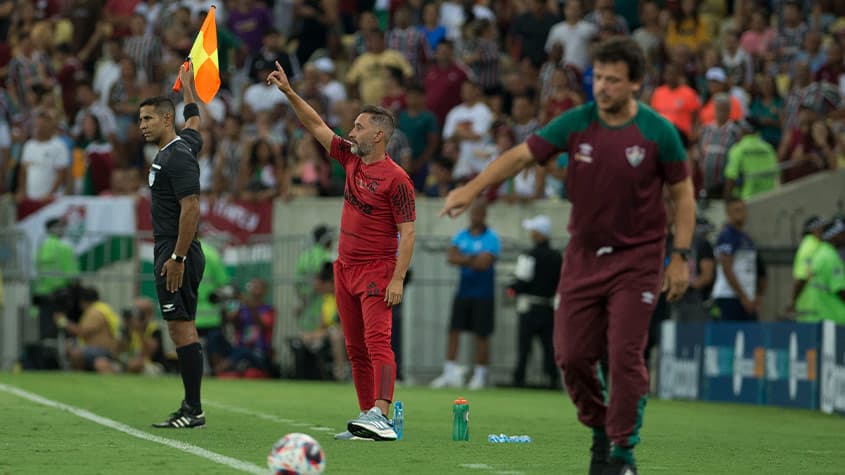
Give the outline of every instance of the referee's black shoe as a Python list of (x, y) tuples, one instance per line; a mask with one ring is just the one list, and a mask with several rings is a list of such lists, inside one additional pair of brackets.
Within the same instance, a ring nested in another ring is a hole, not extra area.
[(610, 442), (605, 438), (599, 438), (593, 437), (593, 443), (590, 450), (592, 454), (589, 471), (589, 475), (604, 475), (608, 464), (608, 459), (610, 451)]
[(156, 428), (169, 428), (173, 429), (194, 428), (204, 428), (206, 421), (204, 411), (196, 410), (183, 401), (180, 408), (176, 411), (170, 414), (167, 419), (161, 422), (152, 424)]
[(606, 467), (602, 475), (637, 475), (637, 471), (636, 466), (632, 466), (626, 460), (611, 457), (607, 463)]

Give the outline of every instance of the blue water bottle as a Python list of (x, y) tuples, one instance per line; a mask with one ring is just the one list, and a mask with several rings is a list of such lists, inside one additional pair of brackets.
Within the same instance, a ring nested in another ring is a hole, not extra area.
[(401, 401), (395, 401), (394, 408), (393, 427), (397, 437), (397, 440), (401, 440), (403, 437), (404, 421), (404, 409), (403, 405)]

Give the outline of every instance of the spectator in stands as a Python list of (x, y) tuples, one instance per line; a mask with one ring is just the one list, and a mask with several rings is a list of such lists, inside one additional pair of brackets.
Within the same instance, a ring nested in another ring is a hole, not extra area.
[(390, 67), (398, 68), (406, 78), (412, 77), (414, 73), (413, 68), (399, 51), (386, 49), (384, 35), (380, 30), (372, 30), (367, 33), (366, 39), (367, 51), (354, 60), (345, 78), (348, 85), (357, 89), (359, 98), (366, 104), (379, 105), (385, 93), (384, 88), (385, 79)]
[(215, 128), (205, 125), (200, 132), (203, 140), (201, 148), (197, 159), (200, 171), (200, 194), (203, 196), (213, 196), (214, 174), (214, 160), (216, 156), (217, 137), (215, 132)]
[(129, 309), (122, 325), (124, 329), (122, 345), (122, 351), (125, 363), (126, 372), (135, 374), (158, 375), (165, 371), (166, 365), (161, 328), (155, 318), (154, 305), (151, 299), (144, 296), (135, 300), (133, 306)]
[(756, 79), (752, 95), (752, 100), (749, 112), (749, 117), (754, 118), (760, 125), (760, 134), (762, 138), (776, 148), (780, 145), (782, 134), (781, 123), (782, 125), (783, 102), (777, 91), (776, 83), (774, 78), (764, 74), (759, 74)]
[(698, 51), (711, 40), (708, 27), (699, 13), (699, 3), (695, 0), (680, 0), (680, 8), (676, 9), (672, 19), (669, 23), (665, 40), (667, 48), (673, 48), (679, 45), (684, 45), (694, 52)]
[[(108, 106), (113, 112), (115, 129), (114, 134), (120, 142), (136, 142), (141, 139), (136, 125), (139, 106), (143, 96), (141, 89), (142, 83), (138, 75), (136, 65), (130, 58), (124, 57), (119, 60), (120, 72), (120, 77), (111, 87), (108, 97)], [(109, 114), (101, 111), (100, 116), (105, 117)], [(104, 132), (103, 137), (108, 139), (108, 134)]]
[(596, 25), (582, 18), (583, 14), (583, 0), (566, 0), (564, 11), (565, 20), (553, 26), (549, 32), (545, 45), (545, 50), (548, 54), (556, 43), (562, 44), (564, 53), (563, 65), (572, 64), (581, 72), (585, 71), (590, 62), (589, 50), (588, 46), (596, 37), (598, 33)]
[(662, 58), (663, 39), (664, 29), (660, 24), (660, 8), (656, 0), (645, 0), (639, 2), (639, 17), (641, 26), (634, 31), (632, 35), (633, 39), (638, 43), (643, 50), (647, 63), (652, 64), (658, 63)]
[[(262, 39), (267, 31), (272, 28), (272, 18), (270, 12), (264, 3), (253, 0), (240, 0), (233, 3), (233, 7), (228, 11), (227, 26), (245, 45), (248, 51), (258, 51), (262, 46)], [(299, 13), (304, 14), (301, 10)]]
[(290, 71), (290, 79), (293, 81), (299, 81), (302, 77), (302, 71), (300, 63), (295, 54), (290, 54), (286, 49), (286, 40), (276, 29), (269, 29), (264, 32), (260, 49), (254, 52), (250, 58), (248, 64), (249, 77), (254, 78), (260, 76), (260, 71), (275, 70), (275, 62), (278, 61), (286, 71)]
[(20, 204), (24, 199), (33, 200), (46, 200), (63, 194), (69, 181), (69, 168), (71, 164), (70, 151), (68, 147), (57, 134), (55, 110), (39, 109), (34, 112), (34, 121), (33, 136), (23, 144), (20, 159), (20, 169), (18, 176), (17, 200)]
[(222, 135), (217, 147), (217, 155), (215, 159), (214, 178), (214, 194), (218, 196), (224, 193), (228, 193), (232, 191), (232, 178), (239, 176), (241, 164), (245, 157), (244, 148), (241, 142), (242, 138), (242, 123), (240, 117), (236, 115), (228, 115), (224, 121), (222, 129)]
[[(274, 352), (272, 345), (272, 335), (276, 317), (276, 311), (272, 305), (264, 303), (266, 298), (267, 284), (262, 279), (253, 279), (247, 283), (240, 308), (235, 312), (228, 313), (225, 324), (228, 328), (210, 342), (208, 350), (210, 361), (216, 374), (229, 376), (264, 377), (268, 376), (272, 368)], [(231, 335), (227, 339), (221, 335)]]
[(580, 87), (578, 84), (578, 74), (571, 66), (563, 67), (557, 66), (551, 73), (547, 95), (540, 100), (541, 107), (539, 118), (539, 124), (544, 125), (559, 115), (566, 111), (583, 103), (583, 97), (580, 93)]
[(520, 60), (528, 58), (536, 67), (540, 67), (544, 62), (546, 58), (545, 43), (551, 29), (554, 25), (560, 21), (559, 16), (548, 10), (547, 3), (543, 0), (531, 0), (527, 9), (518, 15), (511, 21), (509, 33), (507, 39), (507, 50), (517, 52), (516, 58)]
[[(489, 135), (493, 119), (493, 115), (488, 106), (481, 101), (482, 97), (480, 87), (477, 83), (468, 81), (461, 86), (461, 97), (463, 102), (448, 112), (443, 129), (443, 140), (454, 139), (458, 140), (460, 147), (459, 159), (454, 172), (454, 178), (459, 179), (468, 178), (480, 171), (474, 164), (480, 160), (476, 154), (490, 139)], [(482, 157), (481, 161), (485, 163), (489, 161), (489, 157)]]
[(684, 79), (682, 67), (676, 63), (668, 63), (664, 70), (665, 83), (654, 90), (651, 99), (651, 107), (668, 120), (688, 137), (693, 136), (693, 131), (698, 129), (699, 114), (701, 103), (697, 94), (694, 89), (687, 85)]
[(734, 30), (727, 30), (722, 34), (721, 64), (723, 65), (730, 84), (740, 87), (747, 91), (750, 91), (753, 83), (753, 68), (752, 59), (749, 54), (739, 47), (739, 32)]
[(754, 242), (743, 230), (747, 215), (745, 203), (741, 199), (731, 198), (725, 202), (727, 222), (717, 238), (715, 252), (717, 263), (716, 279), (713, 290), (713, 295), (721, 319), (725, 321), (756, 321), (766, 286), (765, 275), (761, 275), (757, 248)]
[(98, 120), (103, 135), (110, 141), (117, 141), (117, 121), (114, 113), (109, 106), (98, 102), (95, 94), (90, 82), (82, 81), (77, 84), (76, 91), (77, 101), (80, 107), (76, 115), (71, 131), (71, 135), (75, 138), (81, 137), (82, 129), (82, 124), (83, 120), (86, 115), (94, 115)]
[(494, 23), (487, 19), (479, 19), (474, 21), (467, 26), (468, 34), (462, 43), (460, 56), (463, 63), (469, 66), (475, 78), (484, 90), (497, 86), (500, 80), (499, 73), (499, 48), (496, 38), (496, 29)]
[(338, 23), (337, 5), (333, 2), (322, 0), (307, 0), (302, 2), (294, 2), (294, 10), (297, 18), (301, 18), (301, 23), (296, 54), (300, 64), (304, 64), (310, 60), (314, 52), (327, 46), (328, 39), (327, 30), (333, 29)]
[(419, 29), (412, 25), (411, 12), (407, 6), (400, 6), (393, 12), (393, 28), (387, 31), (386, 36), (386, 47), (390, 50), (394, 50), (399, 52), (413, 68), (413, 77), (421, 77), (424, 72), (424, 67), (432, 53), (433, 48), (429, 49), (429, 45), (425, 34)]
[(338, 118), (335, 112), (336, 105), (347, 99), (347, 93), (343, 84), (334, 77), (335, 65), (331, 59), (327, 57), (321, 57), (310, 63), (305, 65), (306, 70), (311, 65), (317, 70), (317, 86), (320, 93), (327, 99), (327, 106), (329, 123), (334, 125), (338, 123)]
[(780, 64), (789, 64), (794, 60), (800, 50), (803, 43), (804, 36), (808, 31), (808, 27), (802, 20), (802, 10), (801, 3), (795, 0), (788, 0), (783, 3), (782, 8), (783, 21), (779, 28), (778, 35), (773, 46)]
[(413, 154), (410, 145), (408, 137), (400, 129), (395, 129), (388, 143), (387, 152), (391, 159), (401, 166), (406, 172), (410, 172)]
[(54, 320), (57, 327), (64, 330), (68, 335), (76, 338), (76, 343), (68, 346), (68, 357), (73, 368), (79, 370), (93, 371), (99, 373), (114, 373), (118, 371), (117, 354), (121, 329), (121, 322), (119, 317), (109, 305), (100, 300), (98, 292), (92, 288), (84, 288), (80, 296), (80, 302), (83, 313), (78, 323), (69, 320), (64, 313), (54, 313)]
[(454, 162), (448, 158), (440, 156), (434, 159), (431, 164), (431, 184), (425, 187), (425, 195), (429, 197), (438, 197), (442, 198), (446, 197), (451, 190), (455, 188), (456, 184), (452, 177)]
[(397, 130), (401, 131), (407, 136), (412, 153), (412, 159), (409, 174), (417, 190), (422, 190), (425, 184), (429, 169), (429, 164), (439, 144), (439, 129), (437, 120), (433, 113), (425, 108), (425, 91), (419, 84), (412, 84), (407, 89), (407, 107), (398, 113), (397, 120)]
[(807, 106), (802, 105), (799, 110), (799, 124), (783, 141), (779, 150), (779, 157), (783, 171), (782, 182), (787, 183), (824, 170), (832, 169), (837, 166), (838, 157), (842, 152), (842, 146), (841, 142), (814, 110)]
[(710, 67), (705, 74), (709, 99), (702, 108), (700, 114), (700, 121), (701, 125), (708, 125), (712, 124), (716, 121), (715, 106), (715, 99), (718, 94), (723, 93), (727, 94), (730, 101), (728, 120), (733, 121), (737, 121), (742, 120), (744, 113), (743, 107), (740, 101), (731, 93), (731, 89), (725, 71), (720, 67)]
[(440, 42), (435, 53), (435, 61), (430, 65), (424, 78), (425, 100), (425, 107), (436, 115), (439, 124), (444, 124), (447, 114), (461, 102), (461, 97), (455, 91), (461, 90), (463, 83), (469, 79), (470, 72), (466, 67), (457, 63), (454, 58), (454, 46), (451, 41), (445, 40)]
[(801, 321), (816, 322), (823, 320), (829, 320), (840, 325), (845, 324), (845, 264), (837, 251), (838, 247), (845, 246), (845, 222), (841, 217), (835, 219), (826, 226), (822, 236), (823, 240), (813, 257), (810, 266), (811, 270), (807, 288), (810, 293), (808, 314), (801, 316)]
[(433, 52), (437, 50), (440, 43), (446, 39), (447, 32), (445, 27), (441, 24), (439, 15), (438, 4), (431, 2), (423, 4), (422, 23), (419, 28), (424, 35), (428, 44), (429, 50)]
[(384, 94), (380, 105), (386, 109), (390, 110), (395, 116), (407, 106), (406, 92), (404, 86), (405, 79), (401, 70), (394, 67), (389, 67), (385, 77), (384, 90)]
[(821, 217), (814, 215), (806, 219), (803, 226), (803, 237), (800, 243), (794, 259), (792, 276), (794, 281), (791, 301), (787, 308), (787, 314), (795, 314), (800, 321), (812, 312), (812, 291), (805, 289), (811, 274), (811, 266), (814, 256), (820, 247), (823, 233), (827, 223)]
[(162, 57), (162, 44), (158, 36), (148, 33), (147, 18), (143, 14), (135, 12), (129, 23), (131, 35), (123, 41), (123, 51), (126, 56), (133, 64), (135, 70), (140, 72), (142, 76), (134, 76), (134, 80), (142, 82), (155, 82), (159, 79), (157, 73)]
[[(36, 106), (36, 98), (34, 94), (34, 87), (38, 86), (45, 87), (52, 87), (52, 69), (49, 56), (43, 51), (37, 49), (35, 43), (28, 30), (16, 33), (18, 40), (16, 47), (16, 53), (9, 63), (6, 84), (6, 88), (12, 102), (18, 111), (26, 111)], [(20, 8), (26, 8), (29, 2), (23, 2)]]
[(496, 18), (493, 12), (485, 5), (477, 3), (472, 0), (459, 0), (455, 1), (448, 0), (441, 2), (439, 15), (441, 23), (445, 26), (447, 32), (447, 38), (459, 44), (463, 40), (462, 33), (462, 28), (475, 19), (485, 19), (495, 22)]
[(277, 116), (281, 115), (282, 105), (286, 104), (286, 100), (283, 95), (278, 94), (273, 86), (266, 83), (266, 77), (275, 67), (274, 63), (270, 63), (262, 60), (257, 63), (261, 66), (256, 68), (254, 76), (250, 76), (251, 84), (244, 89), (241, 104), (241, 114), (244, 124), (250, 124), (258, 112), (268, 111)]
[(824, 64), (815, 73), (815, 81), (823, 81), (834, 85), (839, 89), (841, 82), (841, 78), (845, 72), (845, 63), (843, 63), (843, 52), (842, 47), (839, 42), (834, 40), (829, 43), (826, 49), (825, 54), (826, 59)]
[(501, 245), (498, 235), (486, 225), (486, 204), (479, 200), (473, 204), (469, 214), (470, 220), (470, 227), (458, 233), (453, 239), (448, 252), (448, 263), (460, 268), (460, 274), (458, 288), (454, 299), (443, 373), (431, 383), (431, 387), (462, 387), (464, 383), (464, 370), (456, 363), (460, 332), (472, 332), (476, 335), (475, 358), (475, 368), (468, 386), (471, 389), (480, 389), (486, 386), (487, 372), (489, 361), (489, 338), (494, 328), (495, 262), (500, 254)]
[(249, 153), (247, 163), (241, 165), (238, 185), (236, 189), (236, 195), (238, 199), (250, 202), (258, 202), (271, 200), (276, 197), (287, 193), (287, 179), (285, 175), (285, 168), (284, 159), (270, 143), (262, 139), (257, 139), (248, 145)]
[(736, 197), (746, 200), (758, 194), (773, 190), (778, 185), (780, 171), (778, 165), (777, 153), (772, 145), (762, 139), (759, 131), (760, 125), (754, 118), (748, 118), (739, 124), (744, 133), (742, 139), (731, 147), (728, 152), (728, 159), (725, 168), (725, 186), (724, 193), (725, 199)]
[(737, 124), (729, 120), (732, 99), (727, 93), (719, 93), (712, 100), (715, 112), (715, 123), (705, 125), (701, 128), (699, 144), (703, 177), (703, 187), (709, 197), (723, 197), (724, 175), (724, 168), (727, 161), (727, 154), (729, 149), (740, 140), (742, 132)]
[(523, 142), (530, 135), (540, 128), (540, 124), (538, 120), (534, 97), (527, 94), (514, 97), (512, 107), (512, 127), (515, 138), (515, 144)]
[(99, 195), (110, 188), (111, 175), (115, 167), (114, 151), (111, 143), (107, 141), (100, 128), (98, 119), (93, 115), (86, 115), (83, 119), (81, 136), (76, 141), (76, 149), (83, 154), (84, 166), (84, 175), (81, 181), (74, 187), (76, 194), (91, 195)]

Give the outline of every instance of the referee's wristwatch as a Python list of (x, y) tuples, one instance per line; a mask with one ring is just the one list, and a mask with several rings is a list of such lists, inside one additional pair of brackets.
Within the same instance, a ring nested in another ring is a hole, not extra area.
[(688, 261), (691, 255), (691, 250), (688, 248), (675, 248), (672, 250), (672, 254), (676, 254), (680, 256), (685, 262)]
[(170, 259), (178, 263), (184, 263), (186, 259), (186, 256), (179, 256), (174, 253), (173, 252), (170, 258), (172, 258)]

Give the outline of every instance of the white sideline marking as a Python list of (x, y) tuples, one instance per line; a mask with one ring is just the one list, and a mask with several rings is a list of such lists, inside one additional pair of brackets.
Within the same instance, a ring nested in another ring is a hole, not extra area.
[(494, 468), (493, 467), (487, 464), (477, 463), (473, 463), (471, 464), (460, 464), (459, 467), (464, 468), (470, 469), (487, 470), (491, 470)]
[(318, 426), (311, 423), (298, 421), (279, 417), (274, 415), (255, 411), (239, 407), (212, 401), (204, 400), (202, 405), (213, 407), (227, 411), (254, 417), (272, 422), (288, 425), (295, 427), (307, 427), (311, 430), (330, 433), (336, 432), (331, 428), (323, 426)]
[(244, 472), (259, 475), (266, 475), (267, 469), (254, 464), (216, 453), (200, 447), (184, 442), (154, 435), (134, 428), (127, 425), (98, 415), (86, 410), (48, 399), (33, 393), (0, 383), (0, 390), (39, 404), (71, 413), (77, 416), (95, 423), (140, 439), (150, 441), (192, 454), (222, 465)]

